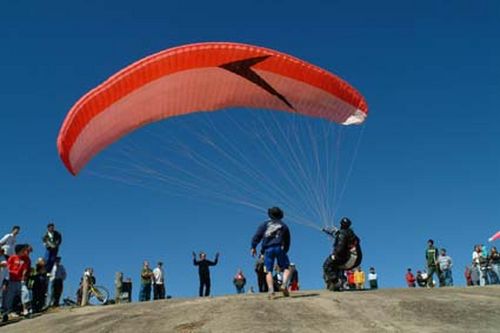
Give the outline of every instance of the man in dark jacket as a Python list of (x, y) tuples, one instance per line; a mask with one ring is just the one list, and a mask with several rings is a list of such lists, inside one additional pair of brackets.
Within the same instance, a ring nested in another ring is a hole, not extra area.
[(55, 229), (54, 223), (49, 223), (47, 226), (47, 231), (43, 237), (42, 240), (46, 248), (45, 260), (46, 266), (46, 270), (50, 273), (54, 264), (55, 260), (58, 255), (59, 248), (62, 242), (62, 237), (60, 233)]
[(207, 259), (206, 260), (206, 255), (204, 252), (200, 252), (199, 256), (200, 260), (196, 260), (196, 254), (197, 253), (193, 252), (193, 264), (198, 267), (199, 277), (200, 281), (199, 292), (199, 296), (201, 297), (205, 296), (206, 297), (210, 295), (210, 290), (211, 284), (209, 267), (217, 265), (219, 257), (219, 253), (216, 253), (215, 258), (213, 262)]
[(262, 223), (259, 227), (251, 242), (251, 253), (254, 257), (257, 252), (256, 247), (262, 240), (262, 251), (264, 254), (264, 261), (266, 269), (266, 281), (268, 286), (269, 298), (274, 298), (273, 278), (272, 274), (275, 260), (277, 261), (279, 267), (283, 272), (283, 282), (280, 289), (285, 296), (290, 296), (287, 287), (290, 275), (289, 267), (290, 263), (287, 255), (290, 245), (290, 233), (288, 227), (282, 220), (284, 213), (279, 207), (273, 207), (268, 210), (268, 215), (271, 220)]
[(341, 219), (340, 226), (340, 230), (335, 230), (323, 229), (324, 232), (335, 238), (334, 243), (333, 254), (327, 257), (323, 265), (325, 281), (328, 289), (333, 290), (340, 290), (339, 278), (342, 271), (354, 268), (360, 265), (362, 260), (362, 254), (359, 239), (351, 228), (351, 221), (345, 217)]

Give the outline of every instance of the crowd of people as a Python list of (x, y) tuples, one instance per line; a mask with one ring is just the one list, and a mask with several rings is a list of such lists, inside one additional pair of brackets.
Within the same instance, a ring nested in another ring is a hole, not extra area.
[[(423, 287), (431, 288), (435, 287), (437, 283), (434, 279), (435, 274), (439, 283), (439, 287), (449, 287), (453, 286), (453, 276), (452, 271), (453, 265), (453, 261), (444, 248), (439, 249), (434, 246), (434, 241), (430, 238), (425, 252), (426, 269), (421, 270), (417, 270), (416, 275), (414, 275), (411, 268), (408, 268), (405, 277), (408, 288)], [(474, 246), (471, 264), (466, 266), (464, 274), (468, 286), (482, 286), (490, 284), (500, 284), (500, 255), (494, 245), (488, 253), (485, 244), (479, 244)]]
[(21, 230), (20, 226), (13, 226), (10, 232), (3, 236), (0, 240), (0, 278), (1, 288), (0, 297), (2, 322), (9, 320), (9, 316), (30, 316), (35, 313), (39, 313), (51, 307), (58, 307), (63, 290), (63, 285), (66, 278), (66, 271), (59, 255), (59, 251), (62, 241), (62, 234), (55, 229), (54, 223), (48, 223), (46, 231), (42, 238), (42, 242), (45, 248), (45, 256), (37, 259), (33, 268), (31, 257), (34, 248), (29, 244), (17, 244), (16, 239)]
[[(16, 238), (22, 228), (15, 226), (0, 240), (0, 274), (1, 290), (0, 297), (2, 320), (6, 321), (11, 316), (21, 315), (26, 316), (59, 306), (66, 274), (59, 252), (62, 241), (62, 234), (55, 229), (54, 223), (49, 223), (42, 239), (46, 255), (37, 259), (33, 267), (31, 259), (32, 247), (28, 244), (16, 244)], [(287, 298), (291, 292), (299, 290), (299, 273), (295, 264), (290, 262), (288, 255), (291, 242), (291, 234), (287, 225), (283, 222), (284, 213), (279, 207), (273, 207), (268, 210), (269, 219), (260, 225), (251, 240), (250, 253), (256, 260), (254, 269), (259, 293), (268, 293), (269, 299), (274, 299), (278, 290)], [(333, 291), (352, 290), (365, 290), (366, 276), (360, 265), (362, 258), (360, 240), (351, 227), (352, 223), (347, 217), (340, 220), (340, 228), (322, 229), (333, 241), (333, 250), (324, 262), (323, 271), (326, 288)], [(440, 287), (453, 287), (453, 261), (444, 248), (438, 249), (430, 238), (425, 253), (426, 269), (417, 271), (415, 276), (409, 267), (405, 276), (408, 287), (435, 287), (434, 275), (438, 279)], [(466, 267), (465, 276), (468, 285), (500, 284), (500, 255), (495, 246), (488, 251), (483, 244), (474, 246), (471, 265)], [(144, 261), (140, 276), (139, 302), (166, 299), (165, 272), (161, 260), (153, 270), (148, 261)], [(211, 288), (210, 268), (218, 265), (220, 254), (216, 253), (213, 260), (209, 260), (203, 251), (198, 254), (192, 252), (192, 264), (198, 268), (199, 284), (198, 293), (200, 297), (210, 296)], [(123, 281), (123, 273), (118, 273), (115, 280), (116, 292), (115, 300), (117, 303), (125, 291), (125, 298), (131, 301), (132, 284), (130, 279)], [(245, 293), (247, 278), (242, 270), (238, 269), (232, 280), (237, 295)], [(77, 303), (82, 305), (82, 280), (95, 285), (95, 279), (92, 268), (86, 268), (77, 293)], [(378, 278), (374, 267), (369, 267), (368, 276), (369, 289), (378, 289)], [(247, 292), (253, 294), (254, 288), (250, 287)]]

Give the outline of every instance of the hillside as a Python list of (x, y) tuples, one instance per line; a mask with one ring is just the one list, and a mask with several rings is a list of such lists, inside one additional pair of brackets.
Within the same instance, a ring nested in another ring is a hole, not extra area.
[(329, 332), (345, 330), (351, 332), (475, 332), (498, 332), (500, 325), (500, 286), (490, 286), (486, 287), (437, 289), (432, 290), (422, 289), (388, 289), (375, 291), (334, 293), (323, 291), (302, 291), (287, 299), (281, 298), (270, 301), (263, 295), (248, 295), (226, 296), (203, 299), (175, 299), (155, 302), (69, 309), (62, 309), (30, 320), (26, 320), (0, 328), (0, 332), (18, 333), (35, 332), (39, 333), (46, 332), (56, 333), (61, 332), (118, 332), (122, 333), (177, 332), (183, 333), (194, 332)]

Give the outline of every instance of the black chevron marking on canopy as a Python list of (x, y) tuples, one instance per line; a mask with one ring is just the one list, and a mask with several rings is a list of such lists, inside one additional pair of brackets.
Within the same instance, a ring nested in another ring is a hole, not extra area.
[(294, 108), (290, 102), (281, 94), (277, 91), (267, 82), (254, 71), (253, 71), (251, 67), (258, 63), (263, 61), (270, 57), (270, 55), (264, 55), (266, 56), (261, 56), (249, 58), (228, 63), (218, 66), (242, 77), (246, 79), (260, 87), (271, 94), (277, 97), (289, 107), (294, 110)]

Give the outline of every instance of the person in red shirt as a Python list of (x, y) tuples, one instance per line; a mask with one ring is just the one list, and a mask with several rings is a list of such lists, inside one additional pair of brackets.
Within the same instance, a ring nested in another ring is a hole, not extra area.
[(349, 289), (353, 289), (352, 290), (356, 289), (356, 286), (354, 276), (354, 272), (351, 270), (347, 270), (346, 273), (347, 278), (347, 282), (349, 286)]
[(411, 268), (408, 268), (407, 272), (405, 276), (407, 284), (409, 288), (415, 288), (416, 286), (416, 279), (411, 270)]
[[(27, 295), (23, 295), (23, 285), (26, 289), (26, 281), (28, 280), (30, 271), (31, 263), (29, 256), (32, 248), (27, 244), (23, 244), (16, 246), (16, 254), (9, 257), (7, 263), (7, 267), (9, 271), (9, 280), (5, 297), (5, 299), (2, 305), (2, 321), (4, 322), (8, 320), (9, 313), (12, 312), (15, 298), (20, 297), (23, 303), (23, 306), (29, 302), (29, 296), (27, 302), (26, 301)], [(26, 308), (24, 308), (24, 314), (28, 314)]]

